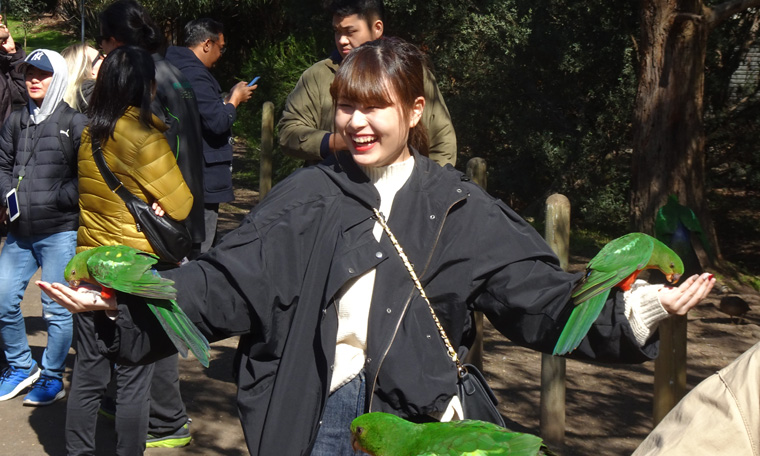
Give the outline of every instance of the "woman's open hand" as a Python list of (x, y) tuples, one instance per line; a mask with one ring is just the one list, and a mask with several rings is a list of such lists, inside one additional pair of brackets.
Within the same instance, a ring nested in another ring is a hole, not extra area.
[(87, 285), (74, 289), (66, 285), (58, 283), (50, 283), (42, 281), (36, 281), (36, 285), (56, 302), (73, 313), (98, 310), (115, 311), (117, 308), (116, 298), (104, 299), (98, 289)]
[(712, 274), (706, 273), (699, 275), (694, 275), (690, 277), (677, 287), (663, 287), (659, 292), (659, 299), (661, 304), (666, 311), (671, 314), (684, 315), (706, 297), (713, 287), (716, 281)]

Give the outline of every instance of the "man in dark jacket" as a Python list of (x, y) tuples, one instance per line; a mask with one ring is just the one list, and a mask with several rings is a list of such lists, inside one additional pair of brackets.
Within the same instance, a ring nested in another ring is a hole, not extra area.
[[(14, 41), (10, 33), (5, 25), (0, 23), (0, 127), (15, 107), (24, 106), (27, 101), (27, 95), (24, 80), (24, 75), (19, 72), (16, 67), (19, 63), (23, 61), (26, 55), (23, 49), (17, 49)], [(0, 14), (0, 22), (2, 18)]]
[(197, 97), (203, 143), (204, 169), (204, 191), (206, 237), (201, 247), (201, 253), (207, 251), (213, 244), (217, 226), (219, 203), (232, 201), (234, 197), (231, 174), (233, 153), (231, 141), (231, 127), (235, 120), (238, 105), (249, 100), (256, 86), (248, 87), (246, 83), (241, 81), (233, 87), (227, 97), (223, 99), (221, 87), (209, 70), (221, 57), (225, 50), (225, 38), (222, 24), (211, 19), (204, 18), (191, 21), (185, 26), (185, 47), (170, 46), (166, 53), (166, 59), (180, 70), (189, 81)]

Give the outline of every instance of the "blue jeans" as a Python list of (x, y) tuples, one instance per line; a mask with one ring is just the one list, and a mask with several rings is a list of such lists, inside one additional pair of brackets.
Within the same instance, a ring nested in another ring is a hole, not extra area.
[[(77, 231), (67, 231), (48, 235), (43, 235), (19, 238), (9, 233), (0, 255), (0, 337), (8, 364), (17, 368), (28, 368), (34, 365), (27, 339), (25, 323), (21, 310), (21, 302), (29, 281), (39, 267), (42, 267), (42, 281), (65, 283), (63, 275), (66, 264), (75, 254)], [(68, 310), (56, 303), (44, 293), (41, 293), (42, 315), (46, 324), (48, 336), (47, 345), (43, 353), (41, 365), (42, 374), (54, 378), (61, 379), (65, 368), (65, 362), (72, 340), (72, 317)]]
[(350, 442), (350, 425), (353, 419), (364, 413), (365, 403), (365, 393), (366, 383), (363, 371), (348, 383), (332, 393), (326, 403), (316, 441), (311, 452), (311, 456), (352, 456), (365, 453), (353, 453)]

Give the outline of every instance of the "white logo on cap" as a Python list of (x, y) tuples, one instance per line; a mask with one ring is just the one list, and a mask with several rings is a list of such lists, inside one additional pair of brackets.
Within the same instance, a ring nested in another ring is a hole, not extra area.
[(36, 52), (30, 57), (30, 61), (37, 60), (41, 60), (42, 56), (44, 56), (44, 53), (42, 52)]

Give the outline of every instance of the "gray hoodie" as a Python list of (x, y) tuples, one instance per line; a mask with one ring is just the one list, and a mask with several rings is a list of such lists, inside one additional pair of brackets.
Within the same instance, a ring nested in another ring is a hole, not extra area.
[(40, 124), (53, 113), (58, 105), (63, 99), (68, 83), (68, 72), (67, 65), (64, 58), (58, 53), (54, 51), (45, 49), (38, 49), (29, 54), (20, 66), (19, 70), (24, 74), (27, 65), (33, 65), (48, 70), (37, 63), (41, 60), (39, 54), (43, 54), (48, 59), (43, 65), (51, 64), (53, 72), (53, 76), (42, 104), (39, 108), (32, 100), (29, 100), (28, 107), (31, 119), (36, 124)]

